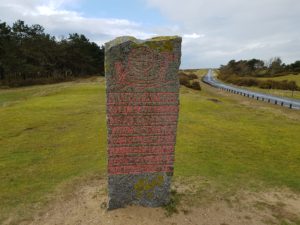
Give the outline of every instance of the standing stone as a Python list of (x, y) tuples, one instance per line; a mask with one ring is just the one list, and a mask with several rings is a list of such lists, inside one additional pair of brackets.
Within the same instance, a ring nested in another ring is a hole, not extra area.
[(174, 167), (174, 153), (179, 105), (179, 88), (178, 71), (181, 55), (181, 37), (157, 37), (143, 41), (130, 37), (119, 37), (105, 44), (105, 62), (106, 84), (108, 141), (108, 167), (109, 209), (123, 207), (129, 204), (135, 204), (152, 207), (161, 206), (168, 203), (169, 199), (170, 185)]

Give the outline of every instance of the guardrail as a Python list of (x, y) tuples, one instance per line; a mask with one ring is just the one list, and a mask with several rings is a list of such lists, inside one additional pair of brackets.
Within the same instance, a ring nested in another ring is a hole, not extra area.
[(209, 85), (219, 89), (222, 90), (235, 94), (242, 95), (242, 96), (254, 99), (259, 100), (277, 105), (278, 105), (292, 109), (300, 110), (300, 101), (292, 99), (284, 98), (267, 94), (251, 91), (243, 89), (228, 85), (217, 80), (213, 77), (212, 72), (210, 69), (207, 74), (202, 79), (203, 82), (209, 84)]

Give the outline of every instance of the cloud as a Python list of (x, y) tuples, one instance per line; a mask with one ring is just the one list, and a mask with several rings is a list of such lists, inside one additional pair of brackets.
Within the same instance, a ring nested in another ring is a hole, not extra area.
[[(300, 21), (300, 1), (296, 0), (221, 0), (177, 0), (175, 4), (173, 0), (147, 0), (148, 6), (160, 10), (163, 15), (175, 23), (179, 24), (179, 30), (185, 33), (200, 34), (205, 35), (201, 39), (195, 38), (186, 42), (183, 50), (183, 54), (186, 58), (185, 67), (209, 66), (217, 66), (225, 63), (231, 59), (251, 58), (255, 57), (265, 59), (275, 56), (281, 56), (284, 61), (291, 62), (300, 58), (300, 50), (299, 46), (300, 36), (300, 31), (298, 28)], [(187, 38), (192, 36), (182, 35)]]
[[(70, 33), (83, 33), (93, 41), (101, 44), (118, 36), (129, 35), (142, 39), (160, 35), (179, 35), (183, 37), (182, 52), (182, 68), (216, 67), (227, 62), (232, 59), (241, 59), (254, 58), (268, 59), (275, 56), (281, 56), (283, 61), (289, 63), (299, 59), (300, 53), (300, 32), (298, 28), (300, 21), (300, 0), (187, 0), (141, 0), (152, 10), (157, 10), (170, 22), (153, 26), (141, 21), (133, 21), (125, 18), (121, 19), (111, 18), (94, 18), (86, 17), (86, 13), (81, 12), (79, 7), (75, 7), (77, 11), (73, 10), (68, 10), (68, 6), (76, 4), (87, 4), (88, 1), (80, 0), (11, 0), (0, 2), (0, 11), (1, 19), (11, 24), (19, 18), (29, 24), (40, 24), (45, 27), (47, 32), (57, 36), (66, 36)], [(130, 10), (130, 2), (128, 2), (128, 8), (122, 10)]]
[(128, 35), (143, 39), (151, 37), (156, 34), (150, 32), (144, 31), (141, 24), (126, 19), (106, 18), (90, 18), (84, 17), (80, 12), (63, 9), (65, 5), (78, 1), (74, 0), (56, 0), (42, 1), (28, 0), (22, 1), (12, 0), (6, 3), (0, 3), (0, 16), (5, 19), (6, 22), (12, 23), (19, 19), (23, 20), (29, 24), (33, 24), (38, 23), (45, 27), (47, 32), (49, 32), (53, 35), (60, 36), (65, 36), (72, 32), (82, 33), (94, 41), (101, 45), (117, 36), (121, 36)]
[(191, 33), (193, 34), (185, 34), (184, 33), (183, 38), (187, 38), (196, 39), (206, 36), (203, 34)]

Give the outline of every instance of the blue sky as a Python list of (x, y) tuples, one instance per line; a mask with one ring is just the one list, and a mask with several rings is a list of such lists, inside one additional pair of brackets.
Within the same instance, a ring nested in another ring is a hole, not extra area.
[(94, 41), (100, 45), (118, 36), (128, 35), (143, 39), (161, 35), (178, 35), (183, 37), (182, 52), (182, 61), (181, 68), (189, 68), (218, 67), (232, 59), (244, 59), (259, 58), (265, 60), (275, 57), (281, 57), (284, 62), (289, 63), (300, 59), (300, 29), (298, 29), (300, 22), (300, 0), (294, 0), (170, 0), (51, 0), (0, 0), (0, 20), (5, 21), (11, 24), (19, 18), (30, 24), (40, 24), (45, 27), (47, 32), (58, 37), (67, 35), (74, 32), (85, 34), (90, 40)]
[(161, 15), (160, 11), (152, 7), (147, 6), (143, 0), (132, 0), (128, 1), (124, 0), (91, 0), (71, 5), (67, 5), (67, 9), (74, 10), (82, 12), (84, 16), (91, 18), (108, 18), (127, 19), (132, 21), (141, 22), (144, 24), (153, 25), (159, 25), (167, 22), (166, 18)]

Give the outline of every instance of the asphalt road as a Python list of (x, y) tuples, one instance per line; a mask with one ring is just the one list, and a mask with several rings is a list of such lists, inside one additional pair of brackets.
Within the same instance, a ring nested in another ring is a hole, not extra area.
[(207, 74), (203, 77), (203, 82), (204, 82), (216, 88), (218, 88), (232, 93), (241, 95), (246, 97), (256, 99), (254, 100), (259, 100), (270, 103), (271, 104), (275, 104), (280, 105), (284, 107), (288, 107), (288, 108), (300, 110), (300, 101), (298, 100), (287, 98), (280, 97), (268, 94), (258, 93), (260, 92), (251, 91), (240, 88), (226, 84), (214, 78), (212, 70), (210, 69)]

